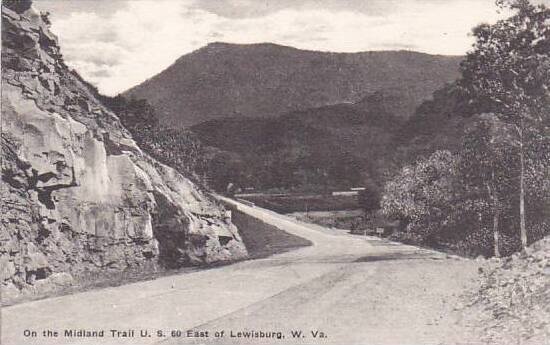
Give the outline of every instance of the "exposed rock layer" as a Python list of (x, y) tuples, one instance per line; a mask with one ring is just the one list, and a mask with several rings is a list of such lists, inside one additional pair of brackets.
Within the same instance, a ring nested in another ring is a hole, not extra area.
[(97, 101), (87, 84), (64, 64), (56, 38), (49, 30), (47, 17), (34, 11), (28, 1), (8, 2), (2, 5), (2, 230), (0, 237), (0, 279), (4, 302), (29, 294), (44, 294), (61, 286), (70, 285), (78, 276), (90, 273), (139, 267), (174, 266), (209, 263), (245, 258), (246, 250), (235, 227), (219, 208), (188, 180), (171, 168), (161, 164), (142, 152), (114, 114)]

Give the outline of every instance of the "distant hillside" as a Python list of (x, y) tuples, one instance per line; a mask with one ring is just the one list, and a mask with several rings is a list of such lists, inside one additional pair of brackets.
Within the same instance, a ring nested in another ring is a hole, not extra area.
[(432, 98), (423, 102), (416, 110), (414, 114), (402, 125), (396, 134), (394, 140), (396, 149), (394, 159), (404, 164), (413, 162), (420, 156), (427, 156), (438, 150), (456, 151), (461, 145), (465, 128), (477, 118), (472, 116), (475, 112), (454, 82), (435, 91)]
[(179, 126), (191, 126), (205, 121), (229, 117), (273, 117), (294, 111), (341, 103), (356, 103), (365, 97), (378, 91), (399, 95), (395, 115), (406, 118), (413, 113), (416, 107), (434, 91), (457, 77), (460, 57), (438, 56), (406, 51), (347, 53), (334, 53), (307, 51), (271, 44), (242, 45), (221, 43), (213, 43), (196, 51), (181, 57), (171, 66), (159, 74), (126, 92), (125, 96), (146, 99), (154, 105), (163, 123)]
[(230, 117), (207, 121), (190, 127), (210, 150), (210, 173), (212, 187), (222, 191), (230, 181), (244, 187), (298, 189), (346, 188), (371, 182), (382, 184), (386, 175), (402, 165), (415, 161), (419, 156), (428, 155), (439, 149), (456, 150), (461, 142), (465, 126), (472, 121), (468, 107), (455, 84), (447, 84), (433, 94), (432, 98), (421, 103), (408, 119), (403, 117), (406, 97), (397, 90), (381, 91), (368, 95), (358, 102), (337, 104), (295, 111), (276, 117), (266, 118)]
[(207, 121), (191, 127), (205, 145), (211, 147), (209, 175), (212, 187), (222, 191), (230, 181), (242, 187), (253, 187), (261, 189), (280, 188), (287, 189), (331, 189), (348, 188), (355, 185), (363, 185), (368, 179), (378, 179), (383, 171), (388, 165), (388, 161), (394, 149), (394, 136), (405, 121), (395, 114), (399, 111), (399, 104), (392, 95), (378, 92), (368, 96), (359, 102), (333, 105), (291, 112), (278, 117), (268, 118), (251, 118), (233, 117)]

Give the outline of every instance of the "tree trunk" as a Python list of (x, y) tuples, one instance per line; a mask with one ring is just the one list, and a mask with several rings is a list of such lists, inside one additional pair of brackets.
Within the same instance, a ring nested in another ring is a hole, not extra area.
[(500, 250), (499, 241), (500, 237), (499, 228), (500, 206), (499, 200), (496, 194), (495, 175), (493, 170), (491, 174), (491, 179), (493, 186), (487, 185), (487, 189), (489, 197), (492, 203), (493, 217), (493, 226), (494, 248), (494, 256), (498, 258), (500, 255)]
[(498, 258), (499, 256), (500, 258), (500, 249), (499, 242), (500, 238), (499, 227), (499, 219), (500, 213), (498, 209), (499, 208), (495, 208), (493, 216), (493, 225), (494, 245), (494, 256)]
[(520, 230), (521, 242), (522, 250), (526, 250), (527, 244), (527, 237), (525, 217), (525, 168), (524, 155), (523, 138), (523, 134), (521, 131), (520, 138), (520, 198), (519, 204), (520, 220)]
[(481, 234), (484, 234), (486, 230), (486, 229), (483, 223), (483, 215), (481, 211), (478, 211), (478, 220), (479, 230)]

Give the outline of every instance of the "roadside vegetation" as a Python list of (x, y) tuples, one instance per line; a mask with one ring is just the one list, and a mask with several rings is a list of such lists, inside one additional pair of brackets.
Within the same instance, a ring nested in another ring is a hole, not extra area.
[(225, 206), (232, 211), (232, 221), (238, 228), (242, 239), (247, 249), (250, 259), (264, 258), (276, 254), (285, 252), (302, 247), (312, 245), (310, 241), (288, 233), (264, 222), (239, 211), (233, 207)]
[(365, 221), (365, 213), (361, 210), (345, 210), (341, 211), (320, 211), (298, 212), (289, 213), (288, 215), (304, 222), (317, 224), (325, 227), (345, 230), (349, 230), (350, 232), (359, 231), (365, 232), (363, 231), (367, 229), (367, 224)]
[(438, 150), (405, 166), (385, 184), (381, 203), (383, 213), (402, 222), (404, 231), (397, 236), (407, 241), (433, 244), (445, 244), (466, 254), (492, 256), (509, 255), (550, 234), (550, 92), (550, 29), (548, 25), (550, 12), (545, 6), (533, 6), (527, 1), (499, 1), (500, 7), (515, 10), (516, 15), (492, 25), (483, 24), (474, 29), (475, 45), (461, 65), (462, 76), (454, 86), (461, 98), (458, 102), (454, 93), (454, 113), (450, 116), (462, 116), (468, 118), (468, 123), (464, 125), (464, 134), (456, 150)]

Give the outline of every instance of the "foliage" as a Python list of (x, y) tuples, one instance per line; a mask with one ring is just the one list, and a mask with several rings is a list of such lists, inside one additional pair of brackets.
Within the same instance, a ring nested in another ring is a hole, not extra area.
[(428, 157), (419, 159), (415, 164), (406, 166), (391, 180), (385, 186), (381, 204), (383, 213), (389, 217), (399, 219), (407, 225), (407, 231), (419, 233), (426, 237), (440, 230), (440, 226), (452, 213), (452, 208), (455, 197), (455, 172), (458, 164), (456, 156), (448, 151), (437, 151)]
[(454, 152), (460, 151), (464, 130), (472, 123), (475, 109), (468, 101), (467, 94), (455, 82), (449, 84), (434, 92), (432, 99), (424, 101), (416, 110), (409, 120), (400, 127), (395, 137), (395, 149), (391, 158), (398, 167), (407, 164), (412, 164), (419, 156), (428, 156), (438, 150), (447, 150)]
[[(540, 238), (548, 233), (550, 162), (550, 27), (550, 10), (543, 6), (533, 6), (526, 0), (498, 0), (499, 5), (515, 11), (512, 16), (493, 25), (483, 24), (474, 29), (475, 44), (461, 65), (461, 79), (434, 94), (434, 100), (425, 103), (418, 109), (414, 124), (409, 123), (407, 128), (426, 137), (438, 137), (438, 125), (442, 119), (448, 124), (442, 130), (452, 125), (462, 129), (464, 133), (453, 142), (442, 141), (440, 146), (452, 149), (454, 153), (439, 151), (406, 166), (385, 186), (382, 207), (385, 214), (405, 220), (408, 233), (425, 241), (452, 241), (456, 247), (471, 248), (488, 253), (492, 244), (497, 252), (510, 253)], [(469, 120), (451, 121), (459, 114)], [(424, 126), (431, 122), (433, 126)]]
[(325, 127), (312, 124), (304, 117), (284, 116), (276, 119), (244, 119), (230, 118), (202, 123), (191, 128), (208, 147), (208, 175), (215, 190), (223, 191), (230, 182), (244, 189), (249, 187), (263, 191), (276, 188), (286, 191), (302, 192), (306, 191), (325, 192), (329, 190), (347, 189), (361, 184), (363, 163), (353, 152), (341, 144), (340, 140)]
[(467, 56), (465, 60), (461, 65), (462, 77), (459, 81), (459, 86), (468, 93), (471, 103), (475, 104), (478, 112), (493, 112), (503, 121), (520, 126), (522, 121), (541, 121), (544, 117), (548, 117), (550, 68), (550, 29), (549, 25), (550, 15), (550, 10), (542, 5), (538, 7), (532, 5), (527, 1), (520, 0), (516, 1), (500, 1), (518, 12), (508, 19), (500, 21), (493, 25), (484, 24), (477, 27), (473, 31), (476, 41), (474, 48)]
[[(519, 249), (517, 198), (517, 173), (519, 166), (514, 154), (519, 148), (507, 145), (512, 129), (492, 114), (485, 114), (475, 118), (474, 122), (466, 129), (460, 149), (454, 153), (447, 151), (437, 151), (426, 158), (420, 158), (414, 163), (403, 167), (399, 173), (386, 183), (381, 204), (383, 213), (390, 218), (401, 220), (406, 226), (405, 232), (399, 235), (400, 239), (410, 240), (434, 246), (445, 246), (465, 254), (476, 255), (480, 254), (489, 255), (493, 254), (495, 224), (499, 234), (499, 254), (510, 254)], [(546, 168), (529, 173), (537, 178), (526, 178), (526, 189), (538, 192), (527, 194), (526, 202), (529, 207), (527, 228), (530, 239), (536, 240), (549, 233), (548, 224), (548, 167), (542, 160), (536, 160), (537, 163), (529, 163), (528, 167), (534, 165)]]
[(518, 179), (518, 190), (519, 226), (522, 248), (525, 249), (528, 243), (526, 223), (526, 181), (529, 145), (530, 138), (542, 132), (546, 134), (550, 116), (549, 112), (550, 106), (550, 10), (543, 5), (535, 6), (525, 0), (498, 0), (500, 6), (514, 10), (515, 14), (506, 20), (502, 20), (493, 25), (484, 24), (473, 29), (476, 40), (474, 47), (461, 65), (462, 77), (458, 84), (470, 95), (470, 101), (480, 112), (489, 111), (494, 112), (501, 121), (514, 127), (516, 131), (515, 139), (509, 143), (518, 147), (517, 157), (520, 167), (517, 173)]
[(380, 191), (377, 185), (372, 182), (368, 182), (370, 183), (366, 183), (366, 190), (359, 191), (358, 198), (359, 205), (364, 209), (367, 214), (375, 211), (380, 209), (381, 195)]
[(515, 177), (519, 168), (514, 156), (516, 149), (508, 144), (513, 136), (513, 129), (493, 114), (484, 114), (467, 129), (463, 140), (458, 175), (471, 193), (470, 197), (474, 197), (483, 202), (484, 208), (478, 210), (478, 215), (481, 232), (488, 232), (490, 219), (492, 219), (492, 226), (494, 250), (494, 256), (501, 256), (501, 226), (500, 222), (503, 214), (513, 214), (513, 204), (508, 196), (516, 191)]

